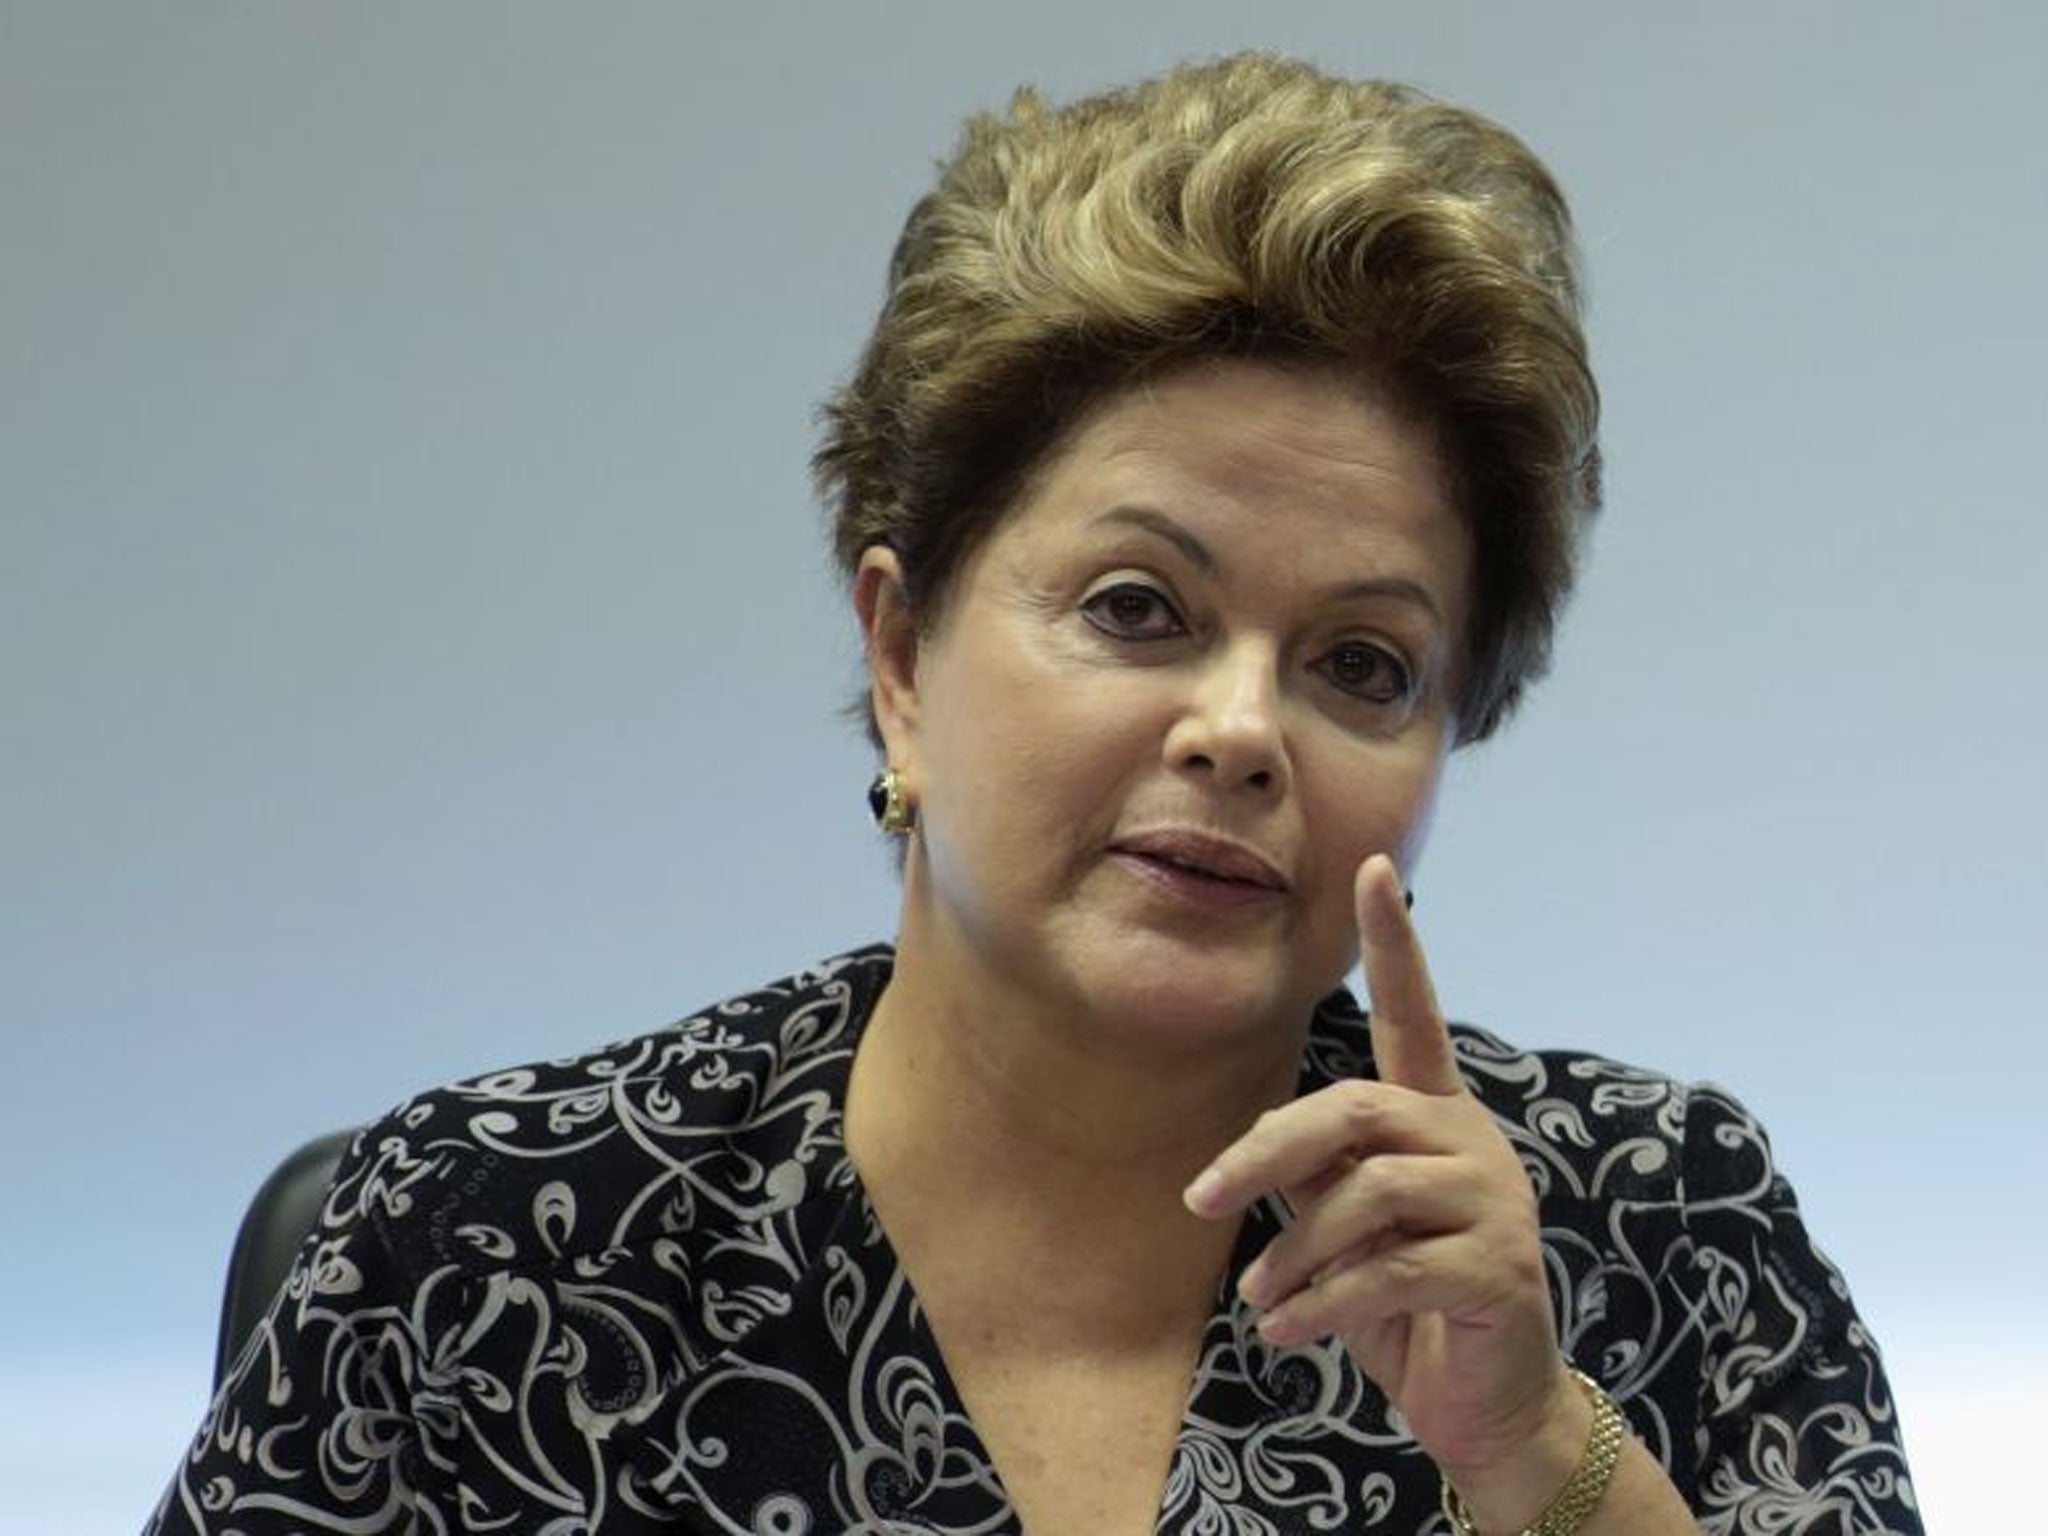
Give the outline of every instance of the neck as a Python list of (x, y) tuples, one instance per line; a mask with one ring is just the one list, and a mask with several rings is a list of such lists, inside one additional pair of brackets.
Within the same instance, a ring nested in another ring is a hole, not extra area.
[(1038, 1186), (1121, 1199), (1136, 1184), (1168, 1180), (1174, 1194), (1262, 1111), (1292, 1096), (1308, 1019), (1284, 1029), (1241, 1032), (1226, 1043), (1168, 1044), (1131, 1020), (1091, 1017), (1072, 999), (1035, 996), (1024, 978), (973, 972), (931, 961), (930, 950), (906, 931), (891, 979), (864, 1034), (857, 1074), (886, 1092), (889, 1114), (917, 1127), (929, 1148), (946, 1147), (966, 1156), (986, 1147), (1001, 1168), (1027, 1167)]
[[(1204, 1315), (1235, 1238), (1235, 1224), (1204, 1222), (1187, 1214), (1179, 1197), (1186, 1184), (1265, 1109), (1292, 1096), (1304, 1028), (1165, 1059), (1156, 1038), (1033, 996), (1013, 979), (967, 975), (937, 963), (907, 923), (895, 971), (863, 1034), (846, 1105), (846, 1143), (878, 1212), (921, 1288), (932, 1266), (956, 1262), (976, 1267), (978, 1287), (1009, 1273), (1031, 1287), (1040, 1317), (1054, 1296), (1071, 1301), (1066, 1327), (1132, 1336)], [(1063, 1267), (1063, 1283), (1047, 1290), (1047, 1269)]]

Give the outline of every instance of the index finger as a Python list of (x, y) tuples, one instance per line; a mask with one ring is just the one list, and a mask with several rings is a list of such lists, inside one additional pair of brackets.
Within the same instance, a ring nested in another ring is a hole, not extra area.
[(1464, 1091), (1452, 1043), (1432, 986), (1423, 949), (1408, 912), (1400, 878), (1390, 858), (1377, 853), (1362, 863), (1354, 888), (1362, 961), (1370, 999), (1369, 1028), (1378, 1079), (1427, 1094), (1452, 1095)]

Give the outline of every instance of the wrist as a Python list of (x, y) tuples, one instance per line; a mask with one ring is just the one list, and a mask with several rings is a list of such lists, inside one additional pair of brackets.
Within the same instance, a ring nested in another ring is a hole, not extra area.
[(1443, 1509), (1459, 1536), (1562, 1536), (1576, 1529), (1603, 1497), (1628, 1430), (1619, 1409), (1593, 1381), (1576, 1370), (1563, 1371), (1553, 1409), (1515, 1457), (1484, 1468), (1443, 1468)]

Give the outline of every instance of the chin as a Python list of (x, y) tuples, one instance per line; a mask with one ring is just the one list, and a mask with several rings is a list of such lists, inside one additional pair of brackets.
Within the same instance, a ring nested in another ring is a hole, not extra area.
[(1122, 1035), (1140, 1037), (1165, 1049), (1228, 1045), (1252, 1038), (1272, 1039), (1274, 1032), (1304, 1025), (1314, 1002), (1284, 984), (1284, 968), (1270, 961), (1250, 964), (1251, 956), (1232, 964), (1228, 955), (1177, 952), (1106, 959), (1097, 985), (1086, 988), (1095, 1016)]

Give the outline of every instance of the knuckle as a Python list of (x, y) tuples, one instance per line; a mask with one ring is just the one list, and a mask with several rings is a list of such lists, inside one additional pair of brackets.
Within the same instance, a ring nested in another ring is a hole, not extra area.
[(1375, 1091), (1375, 1084), (1363, 1081), (1348, 1081), (1334, 1086), (1332, 1090), (1338, 1115), (1349, 1132), (1356, 1136), (1366, 1134), (1380, 1119), (1379, 1095)]
[(1534, 1230), (1540, 1222), (1540, 1204), (1536, 1190), (1526, 1178), (1517, 1176), (1507, 1185), (1513, 1204), (1513, 1210), (1518, 1223)]
[(1357, 1186), (1358, 1203), (1367, 1210), (1378, 1212), (1397, 1212), (1412, 1188), (1412, 1175), (1403, 1167), (1384, 1158), (1368, 1160), (1361, 1165)]
[(1372, 1159), (1365, 1159), (1346, 1176), (1342, 1189), (1342, 1202), (1348, 1213), (1358, 1220), (1370, 1220), (1386, 1203), (1388, 1187), (1387, 1172)]
[(1381, 1257), (1380, 1268), (1383, 1280), (1387, 1288), (1398, 1294), (1410, 1292), (1423, 1283), (1428, 1273), (1428, 1263), (1413, 1246), (1402, 1246), (1390, 1250)]
[(1241, 1156), (1253, 1158), (1263, 1155), (1283, 1138), (1285, 1128), (1277, 1109), (1268, 1109), (1259, 1114), (1236, 1144)]
[(1416, 1179), (1413, 1162), (1405, 1159), (1384, 1156), (1366, 1160), (1361, 1166), (1376, 1193), (1383, 1197), (1397, 1196), (1411, 1189)]

